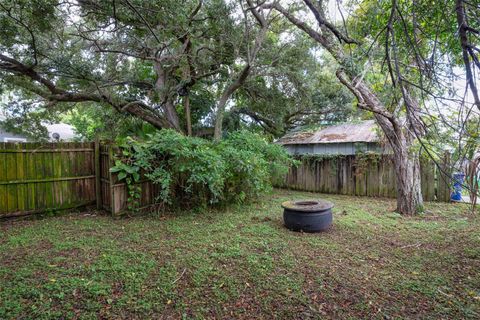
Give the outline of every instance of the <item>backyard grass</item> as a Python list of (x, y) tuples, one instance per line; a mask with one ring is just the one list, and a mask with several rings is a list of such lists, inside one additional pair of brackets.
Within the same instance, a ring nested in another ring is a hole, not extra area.
[[(337, 196), (279, 190), (271, 194), (252, 204), (221, 209), (170, 214), (151, 214), (139, 217), (114, 218), (93, 212), (83, 212), (39, 219), (0, 221), (0, 319), (41, 319), (76, 318), (80, 319), (211, 318), (297, 318), (372, 318), (385, 319), (408, 318), (480, 318), (480, 216), (469, 214), (467, 205), (427, 203), (425, 216), (403, 217), (392, 212), (395, 204), (393, 200)], [(322, 197), (334, 202), (334, 227), (326, 233), (309, 234), (290, 232), (283, 227), (280, 203), (285, 200)]]

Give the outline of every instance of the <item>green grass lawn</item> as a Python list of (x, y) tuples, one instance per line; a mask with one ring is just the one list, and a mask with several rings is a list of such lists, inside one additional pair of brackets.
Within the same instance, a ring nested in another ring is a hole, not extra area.
[[(467, 205), (427, 203), (425, 216), (403, 217), (392, 212), (395, 205), (393, 200), (337, 196), (277, 190), (272, 194), (253, 204), (209, 211), (150, 215), (117, 219), (92, 212), (73, 213), (55, 217), (0, 222), (0, 319), (21, 318), (35, 319), (68, 318), (88, 319), (203, 318), (379, 318), (453, 318), (480, 318), (480, 217), (469, 214)], [(334, 227), (326, 233), (309, 234), (290, 232), (283, 227), (280, 203), (284, 200), (321, 197), (334, 202)]]

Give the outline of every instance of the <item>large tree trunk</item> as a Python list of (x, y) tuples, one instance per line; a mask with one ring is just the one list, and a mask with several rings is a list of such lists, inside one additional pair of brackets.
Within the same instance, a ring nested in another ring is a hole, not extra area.
[(171, 128), (172, 128), (182, 133), (182, 129), (180, 123), (179, 117), (174, 104), (170, 101), (168, 101), (164, 104), (163, 108), (165, 116), (169, 123)]
[[(420, 168), (419, 156), (411, 152), (411, 146), (415, 141), (415, 137), (413, 131), (417, 118), (411, 116), (407, 117), (407, 127), (401, 123), (400, 118), (396, 117), (388, 111), (377, 97), (363, 80), (356, 77), (352, 78), (347, 75), (344, 71), (339, 70), (336, 75), (342, 83), (356, 96), (359, 102), (359, 107), (365, 110), (373, 112), (375, 119), (388, 141), (392, 151), (396, 177), (397, 193), (397, 212), (408, 215), (418, 213), (423, 211), (423, 199), (421, 191)], [(407, 99), (412, 99), (409, 95)]]
[(421, 185), (420, 164), (419, 155), (411, 151), (412, 144), (415, 140), (410, 131), (405, 129), (403, 125), (396, 119), (392, 119), (388, 120), (382, 116), (377, 114), (374, 116), (389, 142), (393, 155), (393, 159), (396, 177), (397, 201), (397, 206), (396, 211), (401, 214), (409, 215), (423, 212), (423, 199), (421, 189)]
[(230, 94), (226, 95), (227, 94), (223, 94), (219, 101), (217, 108), (218, 108), (217, 111), (215, 120), (214, 133), (214, 141), (218, 141), (222, 138), (223, 122), (226, 104), (229, 98)]
[(165, 117), (168, 122), (170, 128), (172, 128), (182, 133), (180, 122), (177, 111), (170, 95), (170, 88), (171, 84), (169, 82), (169, 73), (160, 63), (156, 62), (154, 65), (154, 69), (156, 73), (157, 77), (155, 84), (155, 89), (161, 98), (162, 104), (162, 109)]
[(223, 122), (226, 105), (230, 97), (235, 91), (241, 87), (247, 78), (251, 69), (251, 67), (248, 63), (242, 70), (238, 76), (223, 92), (218, 103), (217, 108), (215, 121), (214, 134), (214, 140), (219, 141), (222, 135)]
[(397, 207), (396, 211), (401, 214), (414, 214), (423, 212), (423, 199), (421, 191), (420, 162), (418, 155), (410, 153), (407, 143), (397, 148), (393, 155), (396, 176), (397, 192)]
[(416, 140), (415, 131), (419, 134), (418, 121), (418, 114), (412, 115), (410, 113), (418, 111), (412, 97), (408, 94), (406, 97), (412, 106), (409, 110), (410, 114), (406, 118), (406, 123), (399, 117), (392, 114), (386, 109), (378, 98), (363, 81), (353, 78), (353, 86), (350, 84), (347, 85), (355, 95), (359, 95), (362, 102), (366, 104), (365, 109), (373, 111), (376, 121), (385, 135), (393, 152), (393, 158), (396, 176), (397, 200), (397, 205), (396, 212), (408, 215), (423, 212), (423, 200), (421, 188), (421, 180), (419, 155), (413, 152), (411, 147)]

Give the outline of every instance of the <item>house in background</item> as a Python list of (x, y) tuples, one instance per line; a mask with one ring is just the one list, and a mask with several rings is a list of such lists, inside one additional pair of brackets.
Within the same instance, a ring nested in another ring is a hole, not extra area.
[[(73, 141), (76, 136), (75, 132), (72, 126), (64, 123), (60, 123), (54, 124), (45, 125), (48, 131), (49, 141), (53, 142), (58, 141)], [(20, 134), (13, 133), (6, 130), (0, 125), (0, 142), (34, 142), (35, 140), (28, 137), (24, 135)]]
[(6, 131), (0, 124), (0, 142), (26, 142), (27, 140), (28, 139), (24, 136)]
[(308, 154), (319, 155), (354, 155), (360, 152), (365, 152), (386, 153), (381, 144), (378, 128), (374, 120), (368, 120), (355, 123), (348, 123), (326, 127), (315, 131), (300, 131), (288, 133), (277, 141), (277, 143), (283, 145), (291, 155), (304, 155)]

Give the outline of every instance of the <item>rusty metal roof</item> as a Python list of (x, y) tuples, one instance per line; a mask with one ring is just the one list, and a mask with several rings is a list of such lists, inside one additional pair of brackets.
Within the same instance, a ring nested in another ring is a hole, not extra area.
[(348, 123), (326, 127), (325, 128), (310, 132), (292, 132), (287, 134), (278, 140), (277, 143), (285, 145), (288, 144), (310, 144), (333, 143), (365, 142), (379, 142), (379, 137), (377, 131), (377, 127), (374, 120), (368, 120), (357, 123)]

